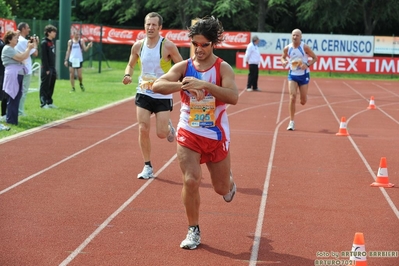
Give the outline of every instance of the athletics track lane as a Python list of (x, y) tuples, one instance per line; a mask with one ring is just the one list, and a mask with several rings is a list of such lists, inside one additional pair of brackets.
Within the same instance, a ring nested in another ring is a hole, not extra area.
[[(135, 176), (142, 169), (142, 160), (137, 144), (134, 103), (130, 101), (31, 135), (1, 144), (1, 158), (6, 176), (1, 178), (0, 191), (27, 177), (33, 178), (18, 186), (0, 194), (2, 204), (1, 233), (1, 265), (56, 265), (71, 260), (70, 265), (205, 265), (255, 265), (255, 259), (258, 265), (313, 265), (317, 251), (347, 251), (351, 248), (354, 232), (364, 232), (367, 250), (399, 250), (397, 237), (398, 218), (379, 189), (368, 187), (373, 180), (367, 162), (375, 174), (381, 157), (386, 155), (391, 183), (397, 183), (398, 163), (397, 153), (398, 109), (395, 82), (353, 81), (312, 79), (308, 104), (297, 108), (296, 131), (287, 133), (288, 99), (285, 78), (261, 77), (262, 93), (241, 91), (239, 104), (228, 108), (232, 133), (232, 155), (233, 171), (238, 187), (237, 197), (228, 205), (213, 192), (205, 167), (201, 193), (202, 198), (201, 213), (202, 246), (196, 251), (180, 250), (178, 246), (186, 232), (186, 220), (180, 198), (181, 184), (180, 172), (175, 157), (175, 145), (153, 137), (154, 143), (153, 163), (158, 177), (150, 181), (137, 180)], [(350, 137), (337, 137), (340, 116), (347, 116)], [(369, 265), (398, 265), (398, 258), (368, 258)], [(394, 188), (385, 190), (396, 208), (399, 204), (398, 191)], [(370, 95), (374, 95), (379, 110), (366, 110)], [(245, 87), (246, 77), (238, 76), (237, 81), (241, 88)], [(179, 106), (172, 113), (172, 119), (176, 125)], [(50, 140), (50, 147), (44, 147), (45, 140)], [(267, 207), (259, 211), (262, 201)], [(113, 213), (116, 218), (106, 221)], [(125, 207), (117, 211), (125, 203)]]

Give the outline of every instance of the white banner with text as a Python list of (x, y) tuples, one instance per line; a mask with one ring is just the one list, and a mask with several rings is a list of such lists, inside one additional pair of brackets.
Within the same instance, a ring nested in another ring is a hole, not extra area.
[[(338, 56), (351, 56), (372, 57), (374, 52), (374, 36), (339, 35), (327, 34), (302, 34), (302, 41), (310, 47), (314, 51), (317, 56), (321, 55)], [(285, 46), (292, 42), (291, 37), (291, 33), (263, 33), (251, 32), (251, 39), (255, 34), (260, 40), (258, 45), (261, 54), (281, 54)]]

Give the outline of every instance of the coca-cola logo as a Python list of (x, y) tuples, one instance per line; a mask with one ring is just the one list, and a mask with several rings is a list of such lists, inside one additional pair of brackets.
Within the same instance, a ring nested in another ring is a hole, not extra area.
[(224, 36), (224, 40), (225, 42), (236, 43), (245, 43), (245, 44), (249, 42), (248, 37), (249, 37), (248, 34), (244, 33), (230, 34), (232, 33), (226, 33), (222, 36)]
[(188, 36), (188, 32), (186, 31), (177, 31), (179, 32), (168, 31), (165, 36), (168, 39), (172, 41), (186, 41), (184, 42), (190, 41), (189, 37)]
[(145, 38), (146, 36), (145, 31), (140, 31), (137, 36), (137, 40), (140, 40)]
[(16, 29), (16, 25), (14, 21), (4, 19), (0, 19), (0, 26), (2, 29), (1, 28), (1, 33), (4, 33), (8, 31), (12, 31)]
[[(91, 37), (100, 37), (101, 35), (101, 27), (98, 26), (84, 25), (80, 28), (81, 33), (82, 35), (90, 38)], [(102, 35), (103, 37), (105, 33), (105, 29), (103, 27), (102, 31)], [(77, 26), (72, 26), (72, 29), (79, 29)]]
[(111, 29), (109, 32), (109, 37), (113, 38), (128, 39), (132, 39), (133, 37), (133, 31), (128, 30), (124, 30), (120, 31), (115, 29)]

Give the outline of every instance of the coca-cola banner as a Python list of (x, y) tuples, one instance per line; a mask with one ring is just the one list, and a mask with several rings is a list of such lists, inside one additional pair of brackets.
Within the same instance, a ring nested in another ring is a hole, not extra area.
[(16, 22), (12, 20), (0, 18), (0, 23), (1, 31), (0, 29), (1, 36), (4, 36), (4, 33), (10, 30), (16, 30), (17, 28)]
[[(339, 56), (318, 56), (317, 62), (310, 67), (310, 70), (316, 72), (343, 72), (350, 73), (373, 74), (399, 74), (399, 58), (385, 57), (361, 57)], [(261, 54), (262, 57), (260, 65), (260, 70), (284, 70), (284, 69), (281, 63), (281, 55), (271, 55)], [(239, 69), (245, 69), (249, 67), (244, 60), (244, 53), (238, 52), (236, 55), (236, 67)]]
[[(73, 24), (71, 28), (71, 33), (75, 30), (80, 30), (83, 38), (87, 40), (87, 41), (100, 42), (100, 36), (103, 43), (112, 44), (124, 44), (131, 45), (145, 37), (145, 30), (135, 30), (116, 28), (104, 26), (101, 29), (101, 26), (90, 24)], [(225, 49), (245, 49), (247, 44), (250, 42), (250, 32), (224, 32), (224, 40), (218, 47)], [(188, 36), (188, 30), (161, 30), (160, 34), (174, 43), (179, 47), (190, 47), (191, 43), (191, 39)]]

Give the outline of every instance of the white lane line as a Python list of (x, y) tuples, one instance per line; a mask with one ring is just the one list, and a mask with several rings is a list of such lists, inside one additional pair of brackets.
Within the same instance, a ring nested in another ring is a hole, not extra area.
[[(103, 229), (107, 227), (112, 220), (117, 216), (135, 199), (153, 182), (155, 178), (148, 180), (125, 202), (113, 213), (109, 217), (90, 235), (63, 261), (58, 265), (63, 266), (67, 265), (89, 244)], [(155, 173), (155, 177), (159, 175), (176, 159), (177, 155), (175, 153), (164, 166)]]
[[(276, 125), (280, 120), (281, 116), (282, 107), (284, 100), (284, 96), (286, 95), (284, 95), (286, 84), (288, 83), (285, 78), (284, 81), (281, 93), (281, 97), (279, 103), (278, 113), (276, 121)], [(289, 91), (289, 88), (288, 89)]]
[[(273, 138), (266, 176), (260, 205), (258, 214), (258, 218), (254, 236), (249, 264), (251, 266), (256, 266), (257, 262), (261, 239), (262, 233), (263, 224), (265, 217), (265, 213), (268, 191), (271, 176), (271, 172), (273, 163), (275, 147), (277, 142), (278, 130), (282, 123), (289, 119), (289, 116), (279, 123), (276, 127)], [(321, 93), (322, 97), (323, 97), (327, 104), (319, 105), (304, 109), (296, 113), (297, 115), (301, 113), (309, 111), (315, 109), (325, 107), (329, 107), (339, 125), (340, 120), (332, 108), (331, 104), (327, 101), (323, 93)], [(384, 188), (379, 188), (387, 199), (388, 203), (399, 218), (397, 210), (395, 206), (392, 201), (387, 194)], [(365, 164), (369, 171), (373, 176), (375, 181), (375, 176), (367, 162)], [(335, 104), (356, 101), (359, 99), (349, 100), (337, 102), (333, 103)], [(318, 88), (320, 91), (320, 89), (316, 82), (314, 82)], [(283, 97), (282, 97), (280, 101), (283, 101)]]
[[(92, 241), (103, 229), (107, 227), (110, 222), (118, 215), (135, 199), (152, 183), (154, 179), (150, 179), (138, 190), (124, 203), (112, 214), (88, 237), (62, 262), (58, 266), (66, 266)], [(155, 175), (156, 176), (162, 173), (164, 169), (165, 169), (177, 158), (177, 154), (174, 154), (169, 160)], [(239, 95), (240, 97), (244, 92), (243, 90)], [(231, 105), (227, 105), (226, 110), (229, 106)]]
[[(376, 179), (376, 177), (374, 173), (367, 160), (360, 150), (355, 142), (351, 136), (347, 136), (347, 137), (363, 162), (370, 174), (373, 178), (374, 182)], [(384, 188), (380, 187), (380, 190), (382, 193), (387, 202), (398, 219), (399, 219), (399, 212), (397, 208), (388, 194), (385, 190)], [(336, 118), (339, 124), (339, 120), (335, 112), (329, 102), (325, 97), (321, 89), (317, 83), (318, 82), (315, 82), (316, 86), (323, 97), (328, 106), (333, 114)], [(350, 119), (368, 110), (366, 109), (363, 110), (353, 114), (348, 121), (349, 124)], [(346, 85), (361, 96), (362, 98), (366, 98), (364, 96), (360, 95), (360, 93), (348, 84), (344, 82), (345, 86)], [(382, 112), (396, 123), (398, 123), (399, 122), (385, 112)], [(378, 109), (382, 111), (379, 107)]]
[(44, 125), (27, 130), (13, 135), (11, 136), (0, 139), (0, 145), (9, 141), (24, 137), (32, 134), (37, 133), (46, 129), (51, 128), (70, 121), (83, 117), (96, 113), (103, 110), (111, 108), (134, 99), (135, 95), (131, 97), (127, 98), (120, 101), (109, 104), (95, 109), (86, 111), (87, 112), (77, 114), (73, 116), (68, 117), (64, 119), (58, 120)]
[(31, 175), (8, 187), (7, 188), (0, 191), (0, 195), (1, 195), (12, 189), (13, 189), (26, 182), (41, 174), (50, 170), (67, 161), (88, 150), (112, 138), (137, 125), (139, 123), (135, 123), (130, 126), (123, 129), (89, 146), (85, 148), (80, 150), (77, 152), (53, 164), (48, 167), (43, 169), (36, 173)]

